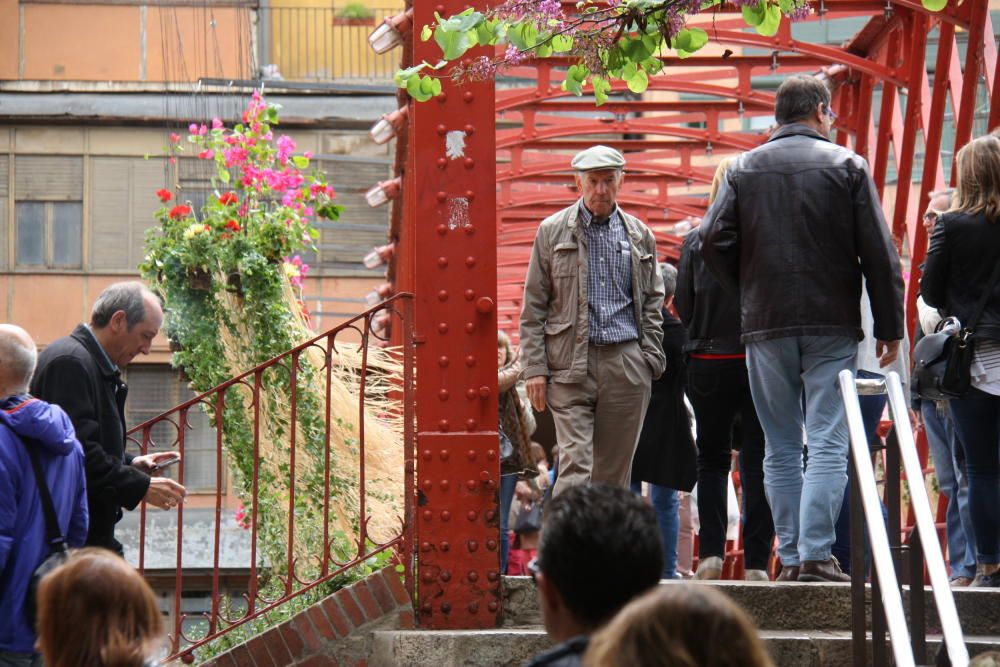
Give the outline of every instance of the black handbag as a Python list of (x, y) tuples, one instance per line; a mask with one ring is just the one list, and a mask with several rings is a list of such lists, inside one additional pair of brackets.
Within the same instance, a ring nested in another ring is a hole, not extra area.
[(25, 445), (28, 450), (39, 493), (46, 526), (46, 539), (51, 552), (34, 571), (30, 580), (25, 605), (25, 611), (28, 617), (30, 628), (35, 629), (37, 618), (37, 596), (38, 588), (43, 577), (64, 563), (69, 557), (68, 549), (59, 527), (51, 495), (39, 462), (36, 442), (24, 438)]
[(925, 336), (917, 343), (913, 350), (914, 364), (912, 379), (914, 389), (921, 398), (931, 400), (947, 400), (964, 396), (971, 386), (971, 368), (975, 347), (975, 328), (983, 314), (986, 305), (1000, 276), (1000, 262), (998, 262), (970, 320), (957, 333), (939, 332)]
[(533, 502), (528, 510), (523, 509), (518, 513), (513, 530), (518, 535), (534, 533), (541, 530), (542, 510), (542, 503), (538, 502)]

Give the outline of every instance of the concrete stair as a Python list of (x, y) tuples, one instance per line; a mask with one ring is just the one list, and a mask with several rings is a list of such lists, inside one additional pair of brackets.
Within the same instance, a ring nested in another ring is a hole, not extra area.
[[(851, 611), (850, 588), (848, 584), (737, 582), (713, 582), (716, 586), (737, 602), (755, 622), (776, 664), (782, 667), (845, 667), (851, 664)], [(519, 666), (535, 654), (551, 645), (541, 625), (541, 617), (533, 585), (528, 577), (504, 577), (505, 626), (499, 629), (476, 631), (388, 631), (375, 633), (371, 665), (381, 667), (432, 665), (436, 667), (469, 666)], [(954, 592), (970, 655), (1000, 648), (1000, 590), (961, 589)], [(928, 656), (931, 665), (941, 645), (938, 620), (930, 590), (926, 589)], [(909, 589), (904, 589), (904, 604), (908, 604)], [(660, 585), (674, 585), (665, 581)]]

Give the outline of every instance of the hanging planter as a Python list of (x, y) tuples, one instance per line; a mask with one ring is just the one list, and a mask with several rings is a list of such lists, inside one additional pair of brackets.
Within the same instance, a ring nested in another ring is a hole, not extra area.
[(206, 292), (211, 291), (212, 281), (211, 275), (206, 271), (202, 269), (189, 269), (187, 274), (189, 286), (191, 290)]
[(239, 271), (231, 271), (227, 274), (226, 285), (226, 289), (231, 292), (235, 293), (242, 296), (243, 292), (242, 285), (242, 276)]

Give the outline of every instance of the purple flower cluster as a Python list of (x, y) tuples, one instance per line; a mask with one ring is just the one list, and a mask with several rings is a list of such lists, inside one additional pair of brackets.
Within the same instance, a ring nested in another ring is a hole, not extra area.
[(807, 19), (811, 13), (811, 9), (808, 3), (804, 3), (804, 4), (790, 11), (785, 15), (792, 21), (799, 21)]
[(465, 72), (465, 77), (474, 81), (482, 81), (490, 79), (495, 75), (496, 69), (495, 63), (488, 56), (481, 56), (473, 61), (468, 67)]
[(508, 44), (507, 48), (504, 55), (504, 64), (508, 66), (515, 66), (521, 64), (525, 59), (525, 55), (517, 47), (512, 44)]

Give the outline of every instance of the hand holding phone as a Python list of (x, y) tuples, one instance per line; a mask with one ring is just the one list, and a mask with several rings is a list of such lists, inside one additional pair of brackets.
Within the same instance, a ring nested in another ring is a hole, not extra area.
[(181, 458), (180, 454), (175, 454), (170, 457), (163, 457), (152, 464), (150, 470), (154, 472), (161, 470), (174, 465), (180, 462)]

